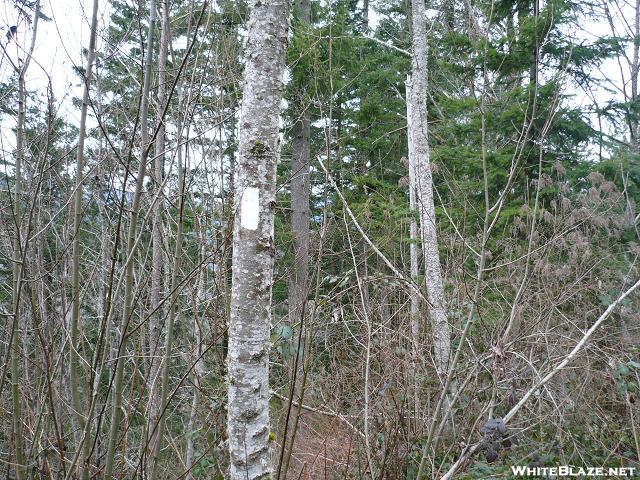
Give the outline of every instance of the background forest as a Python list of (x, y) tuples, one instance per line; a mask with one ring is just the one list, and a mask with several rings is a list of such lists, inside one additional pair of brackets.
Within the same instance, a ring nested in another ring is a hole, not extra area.
[[(568, 465), (640, 468), (640, 295), (633, 291), (640, 277), (640, 88), (640, 0), (429, 0), (416, 11), (418, 0), (298, 0), (291, 6), (275, 192), (275, 243), (260, 244), (275, 260), (271, 288), (269, 432), (275, 479), (511, 478), (511, 465), (547, 466)], [(228, 363), (234, 238), (235, 190), (249, 4), (227, 0), (104, 0), (105, 6), (82, 1), (92, 34), (83, 51), (70, 96), (57, 99), (52, 88), (30, 88), (29, 76), (42, 74), (35, 39), (53, 14), (41, 0), (2, 0), (4, 12), (16, 21), (0, 35), (0, 475), (15, 480), (91, 478), (222, 479), (228, 470)], [(428, 118), (427, 175), (432, 182), (436, 221), (427, 226), (414, 198), (411, 121), (424, 103)], [(440, 335), (432, 288), (434, 269), (441, 275), (446, 340)], [(434, 251), (421, 252), (429, 229), (437, 240)], [(425, 46), (425, 77), (417, 49)]]

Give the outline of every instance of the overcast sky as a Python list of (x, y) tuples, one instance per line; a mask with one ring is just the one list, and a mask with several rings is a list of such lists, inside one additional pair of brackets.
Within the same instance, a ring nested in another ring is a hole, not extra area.
[[(82, 63), (81, 49), (88, 47), (92, 0), (42, 0), (42, 12), (53, 21), (39, 21), (38, 32), (32, 63), (27, 74), (27, 87), (31, 90), (44, 90), (50, 78), (58, 101), (64, 104), (66, 115), (76, 115), (75, 109), (69, 105), (69, 95), (80, 91), (78, 78), (73, 73), (72, 66)], [(8, 26), (15, 24), (16, 10), (9, 0), (0, 0), (2, 4), (0, 12), (0, 24), (2, 28), (1, 41), (6, 42), (5, 34)], [(11, 74), (11, 65), (4, 60), (0, 65), (0, 74), (3, 81)], [(100, 12), (100, 31), (104, 28), (106, 21), (106, 2), (102, 0)], [(19, 44), (28, 45), (29, 39), (24, 37), (28, 26), (23, 24), (19, 30)]]
[[(81, 88), (79, 80), (73, 73), (72, 67), (82, 63), (81, 48), (88, 46), (91, 0), (42, 0), (42, 10), (53, 21), (40, 23), (33, 61), (27, 76), (27, 86), (29, 90), (44, 90), (50, 78), (59, 108), (59, 112), (71, 121), (78, 118), (79, 112), (71, 103), (71, 98), (81, 96)], [(621, 3), (609, 2), (610, 9), (615, 17), (615, 26), (618, 35), (624, 35), (631, 27), (633, 19), (633, 8), (630, 0), (621, 0)], [(0, 41), (5, 45), (8, 26), (15, 24), (16, 11), (12, 1), (0, 0)], [(612, 59), (606, 62), (602, 69), (592, 72), (594, 77), (611, 79), (613, 85), (623, 85), (618, 62)], [(580, 29), (579, 34), (589, 41), (611, 34), (610, 26), (605, 22), (590, 22), (585, 29)], [(0, 125), (2, 141), (2, 149), (7, 153), (12, 147), (12, 119), (5, 119)], [(108, 23), (107, 1), (102, 0), (99, 15), (99, 30), (103, 31)], [(4, 57), (0, 62), (0, 79), (6, 81), (13, 71), (10, 64)], [(591, 99), (583, 92), (576, 88), (574, 101), (581, 106), (592, 104)], [(28, 45), (28, 25), (19, 25), (18, 44)], [(609, 99), (614, 95), (602, 88), (595, 93), (599, 103)], [(16, 56), (15, 43), (13, 42), (7, 46), (12, 56)], [(375, 23), (375, 14), (372, 19)]]

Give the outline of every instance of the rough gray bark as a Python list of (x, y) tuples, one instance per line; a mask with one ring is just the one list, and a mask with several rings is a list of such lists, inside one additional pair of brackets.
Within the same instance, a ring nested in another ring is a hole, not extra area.
[(427, 116), (427, 33), (424, 0), (412, 0), (412, 20), (413, 34), (412, 71), (407, 83), (407, 116), (408, 128), (410, 173), (413, 172), (413, 178), (410, 178), (410, 188), (414, 188), (419, 216), (428, 303), (433, 338), (435, 365), (440, 375), (446, 374), (450, 352), (450, 328), (447, 317), (444, 289), (440, 264), (436, 231), (436, 220), (433, 194), (432, 175), (429, 154)]
[[(410, 272), (412, 280), (417, 281), (419, 273), (419, 262), (418, 258), (419, 252), (418, 246), (419, 236), (418, 224), (415, 218), (412, 217), (410, 225)], [(419, 310), (419, 297), (412, 295), (410, 304), (411, 320), (411, 331), (414, 341), (420, 336)], [(418, 210), (416, 195), (416, 189), (412, 187), (415, 183), (415, 172), (413, 161), (409, 165), (409, 176), (410, 182), (409, 195), (410, 209), (413, 213)], [(411, 139), (409, 136), (409, 149), (412, 149), (411, 143)]]
[[(305, 82), (298, 85), (294, 92), (296, 100), (294, 112), (295, 120), (291, 132), (292, 140), (291, 191), (291, 225), (293, 236), (294, 262), (288, 284), (289, 294), (289, 321), (293, 331), (292, 339), (296, 352), (289, 360), (289, 372), (292, 385), (291, 396), (285, 421), (285, 438), (282, 443), (277, 477), (281, 474), (281, 467), (284, 466), (283, 475), (286, 479), (290, 458), (299, 424), (298, 419), (290, 422), (292, 402), (295, 397), (301, 403), (303, 396), (303, 371), (305, 346), (304, 341), (305, 317), (308, 318), (306, 304), (309, 286), (309, 254), (310, 234), (309, 225), (310, 211), (309, 207), (310, 197), (309, 173), (310, 169), (310, 117), (307, 86)], [(293, 7), (296, 24), (301, 29), (301, 34), (305, 35), (311, 21), (311, 0), (295, 0)], [(309, 72), (301, 72), (304, 76)]]
[[(294, 244), (294, 264), (292, 273), (289, 279), (289, 312), (291, 325), (295, 328), (302, 328), (304, 308), (304, 302), (308, 292), (309, 238), (309, 220), (310, 216), (309, 205), (310, 190), (309, 177), (310, 153), (310, 115), (304, 89), (299, 94), (299, 111), (295, 122), (292, 127), (292, 166), (291, 191), (292, 216), (291, 222)], [(294, 8), (296, 16), (303, 28), (309, 25), (311, 17), (311, 0), (297, 0)], [(301, 355), (304, 351), (303, 345), (296, 345), (299, 367), (304, 363)], [(300, 370), (294, 375), (299, 378)], [(297, 339), (299, 335), (293, 335)]]
[[(412, 384), (413, 392), (413, 405), (416, 429), (420, 423), (418, 419), (421, 410), (420, 403), (418, 373), (418, 369), (421, 356), (420, 347), (421, 330), (420, 317), (420, 298), (416, 295), (412, 295), (410, 301), (410, 317), (412, 360), (410, 374), (413, 378)], [(417, 282), (419, 271), (419, 262), (418, 258), (419, 252), (418, 245), (419, 233), (418, 224), (414, 216), (412, 217), (410, 225), (410, 272), (412, 280)], [(410, 210), (413, 212), (417, 211), (416, 189), (412, 187), (415, 183), (414, 162), (409, 162), (409, 173), (410, 185), (409, 192)], [(410, 134), (408, 132), (409, 145), (409, 149), (413, 149)]]
[(228, 425), (230, 460), (230, 478), (234, 480), (250, 480), (270, 478), (272, 469), (270, 451), (268, 362), (269, 358), (270, 310), (274, 254), (274, 225), (276, 165), (279, 154), (279, 115), (282, 96), (284, 64), (288, 25), (289, 4), (288, 0), (252, 0), (250, 4), (242, 105), (240, 117), (238, 162), (235, 183), (236, 216), (234, 221), (231, 307), (228, 354)]

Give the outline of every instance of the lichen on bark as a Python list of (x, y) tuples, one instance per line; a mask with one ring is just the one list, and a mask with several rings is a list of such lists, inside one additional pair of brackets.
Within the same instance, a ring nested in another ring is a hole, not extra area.
[(270, 478), (272, 469), (270, 450), (268, 361), (271, 314), (270, 309), (274, 251), (274, 214), (276, 179), (276, 164), (279, 151), (279, 113), (282, 96), (284, 63), (288, 23), (289, 2), (285, 0), (254, 1), (250, 2), (250, 12), (239, 138), (238, 159), (235, 182), (235, 199), (239, 203), (234, 225), (231, 308), (229, 331), (228, 372), (228, 423), (230, 466), (230, 479), (235, 480), (252, 480)]

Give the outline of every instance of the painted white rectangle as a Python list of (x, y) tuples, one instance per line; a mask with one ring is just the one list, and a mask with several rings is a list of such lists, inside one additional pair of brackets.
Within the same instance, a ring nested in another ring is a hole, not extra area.
[(251, 230), (257, 230), (259, 219), (260, 200), (259, 189), (254, 187), (247, 187), (243, 193), (241, 203), (240, 213), (241, 217), (241, 227)]

